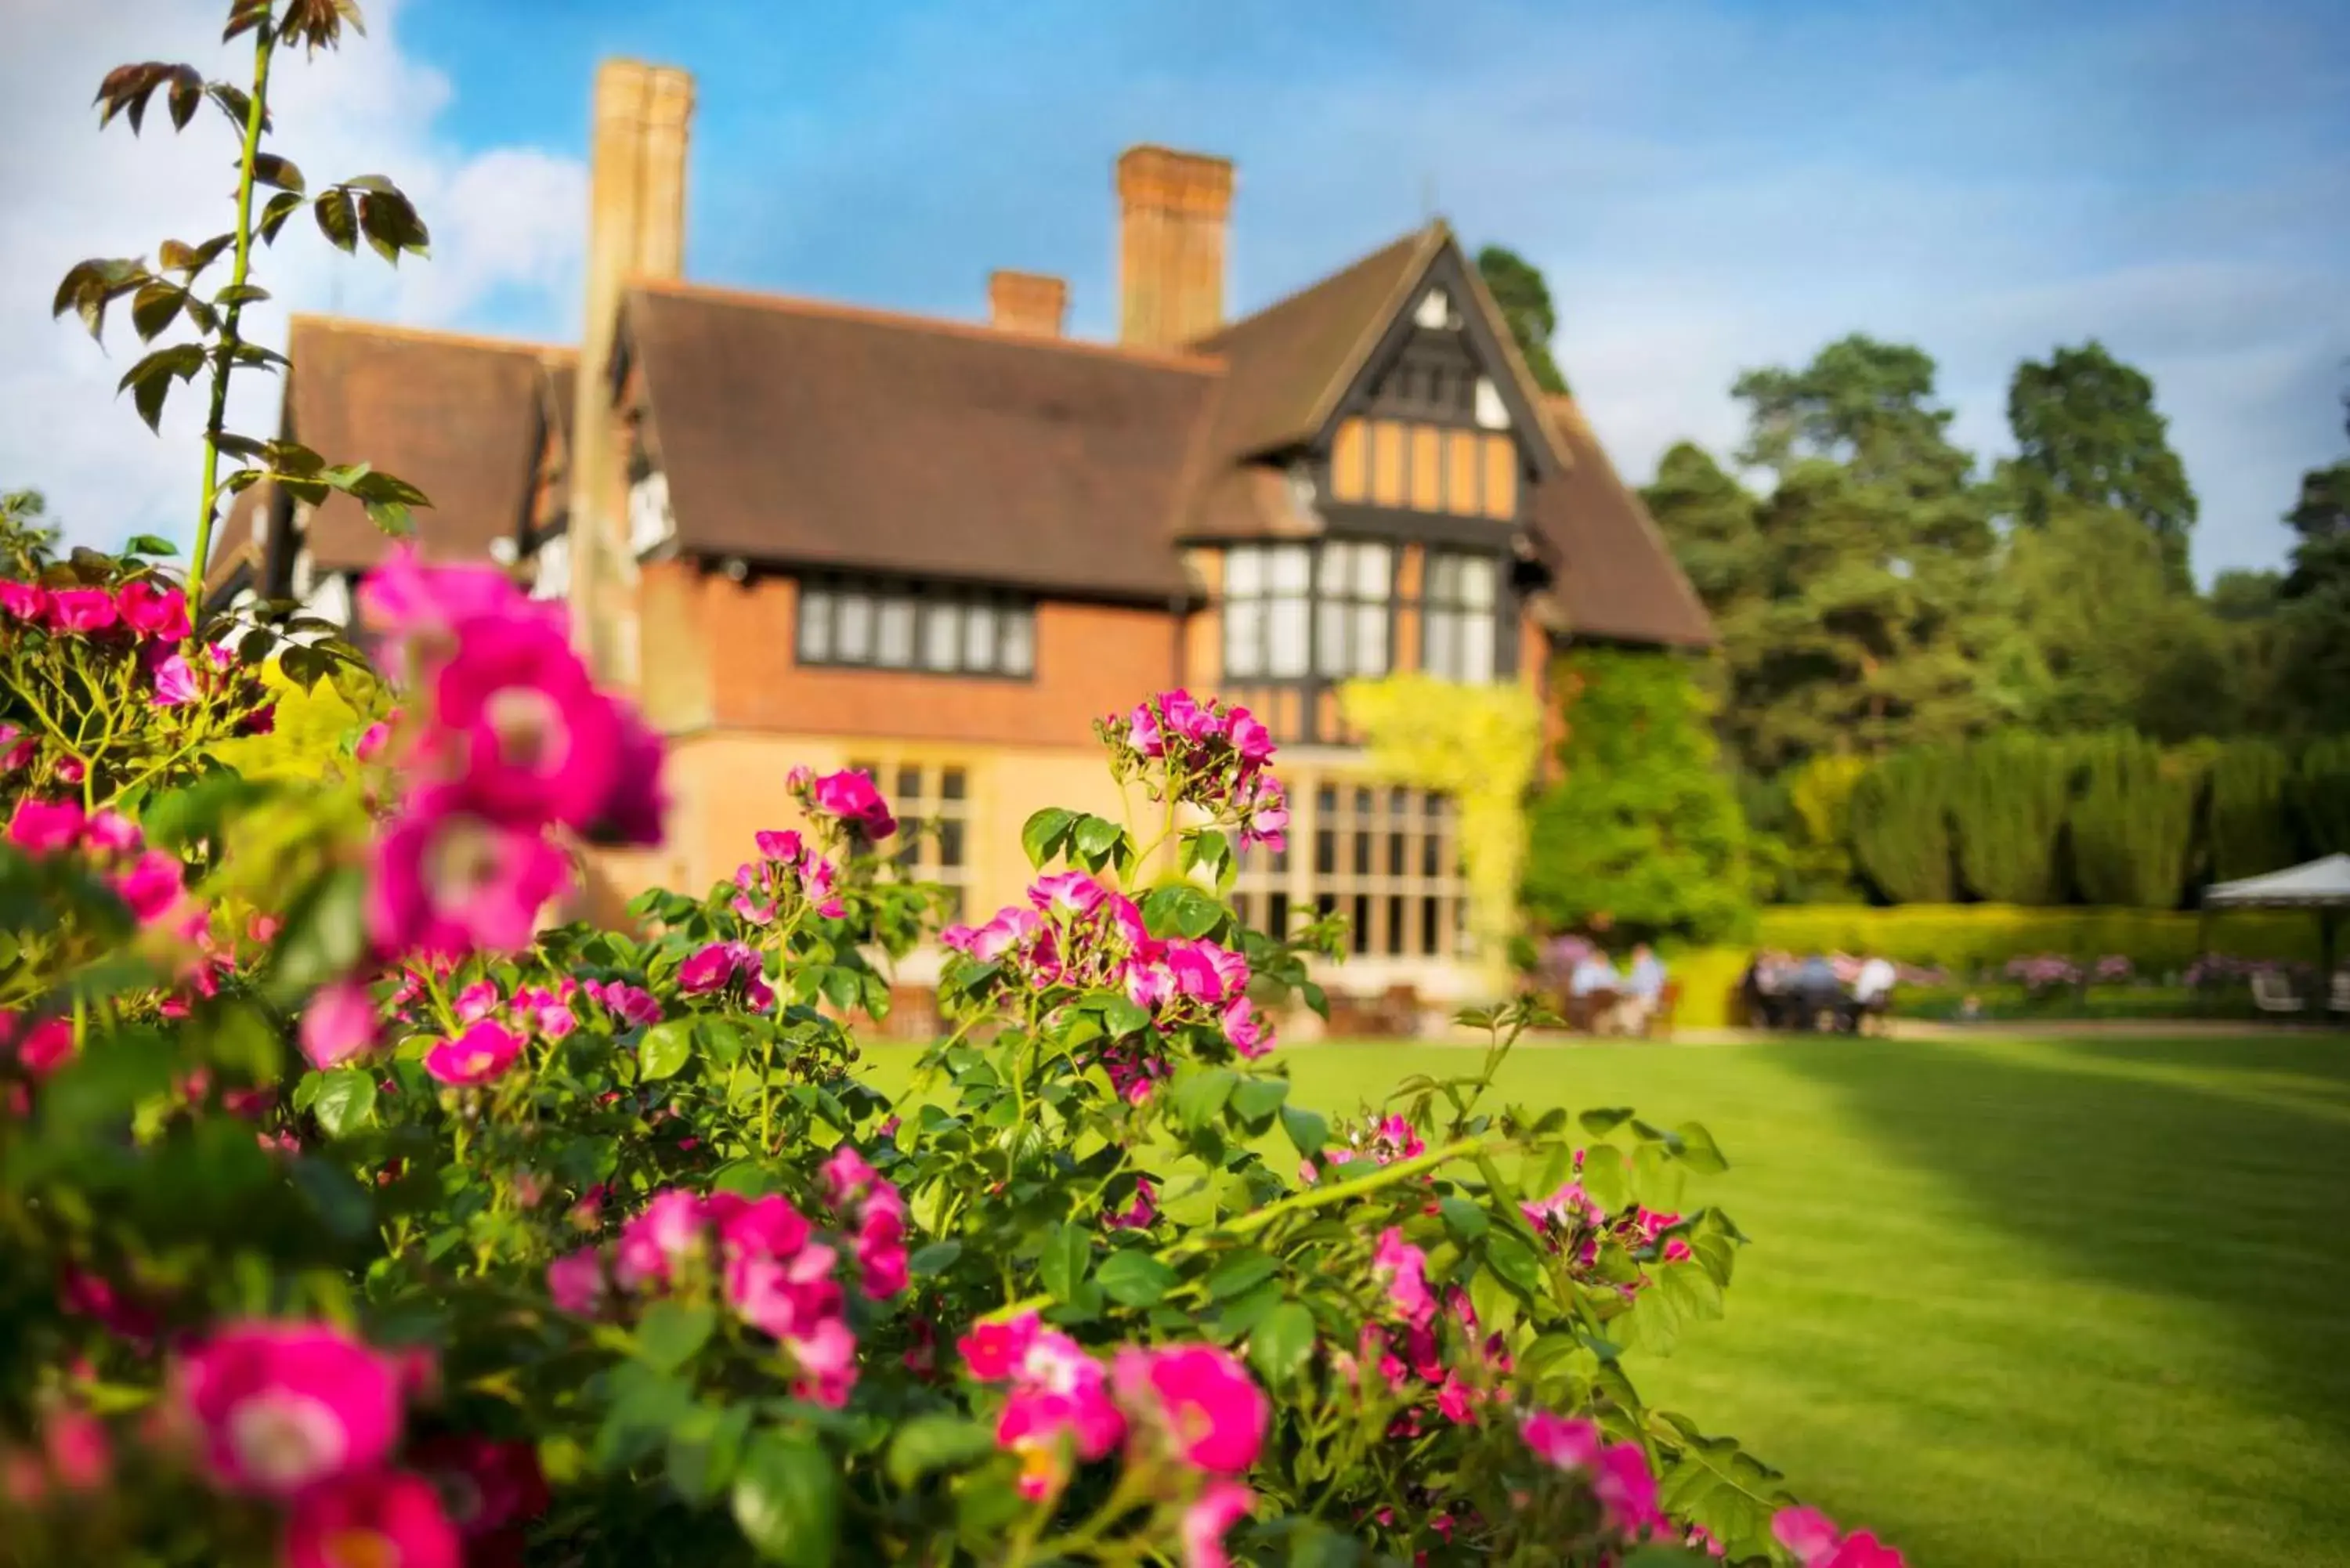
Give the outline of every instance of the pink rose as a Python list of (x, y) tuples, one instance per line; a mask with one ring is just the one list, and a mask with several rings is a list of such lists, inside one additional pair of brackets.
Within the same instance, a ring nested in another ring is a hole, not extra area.
[(845, 770), (814, 779), (809, 787), (812, 810), (838, 820), (869, 841), (877, 842), (893, 836), (897, 824), (871, 778), (862, 772)]
[(284, 1561), (287, 1568), (459, 1568), (464, 1554), (458, 1532), (444, 1512), (442, 1494), (429, 1480), (397, 1470), (344, 1477), (297, 1500), (286, 1525)]
[(1184, 1568), (1230, 1568), (1232, 1560), (1224, 1546), (1224, 1538), (1231, 1529), (1249, 1513), (1253, 1499), (1248, 1488), (1234, 1481), (1220, 1480), (1210, 1482), (1184, 1512), (1180, 1523)]
[(7, 840), (32, 854), (44, 855), (72, 847), (79, 841), (87, 822), (81, 805), (69, 800), (47, 802), (28, 796), (20, 801), (7, 828)]
[[(160, 708), (181, 706), (196, 700), (200, 694), (192, 669), (185, 657), (176, 652), (162, 652), (160, 657), (149, 657), (147, 666), (152, 684), (151, 705)], [(170, 645), (159, 643), (149, 650), (151, 656)]]
[(1145, 1350), (1130, 1349), (1120, 1351), (1113, 1371), (1121, 1402), (1159, 1427), (1181, 1459), (1210, 1473), (1234, 1476), (1246, 1472), (1258, 1455), (1270, 1417), (1267, 1399), (1236, 1358), (1219, 1346), (1180, 1345)]
[(522, 1037), (495, 1021), (483, 1020), (469, 1026), (460, 1036), (440, 1042), (426, 1052), (421, 1064), (435, 1080), (455, 1086), (477, 1086), (490, 1082), (505, 1074), (520, 1054), (524, 1043)]
[(377, 842), (369, 909), (370, 934), (385, 953), (461, 957), (476, 950), (511, 951), (529, 945), (539, 911), (568, 881), (568, 868), (561, 853), (537, 832), (506, 826), (483, 815), (452, 790), (438, 787), (419, 791)]
[(1595, 1423), (1586, 1418), (1561, 1417), (1546, 1411), (1533, 1411), (1521, 1418), (1521, 1433), (1529, 1449), (1551, 1466), (1559, 1469), (1590, 1471), (1597, 1467), (1602, 1447), (1599, 1430)]
[(187, 597), (180, 587), (159, 584), (152, 579), (140, 578), (124, 584), (118, 592), (117, 606), (123, 625), (141, 636), (172, 643), (185, 640), (192, 633)]
[(607, 1291), (601, 1257), (595, 1248), (588, 1248), (567, 1254), (552, 1262), (547, 1268), (547, 1288), (550, 1298), (558, 1309), (576, 1315), (593, 1315), (600, 1305)]
[(613, 702), (597, 691), (585, 667), (561, 633), (536, 618), (481, 618), (466, 625), (454, 653), (438, 672), (436, 717), (457, 738), (469, 795), (501, 820), (532, 826), (550, 821), (583, 827), (599, 815), (619, 769), (620, 725)]
[(119, 611), (115, 596), (106, 588), (78, 587), (57, 590), (50, 595), (46, 615), (52, 630), (74, 633), (93, 633), (107, 630), (118, 624)]
[(49, 597), (47, 590), (35, 584), (7, 580), (0, 582), (0, 612), (20, 622), (30, 624), (45, 618)]
[(376, 1042), (378, 1023), (375, 1007), (366, 983), (348, 979), (333, 981), (314, 993), (301, 1016), (300, 1044), (304, 1055), (316, 1068), (326, 1070), (369, 1051)]
[(979, 1323), (958, 1340), (958, 1350), (972, 1377), (988, 1382), (1001, 1381), (1013, 1376), (1024, 1364), (1038, 1334), (1041, 1321), (1033, 1310), (1008, 1319)]
[(295, 1497), (333, 1479), (373, 1470), (390, 1457), (400, 1435), (401, 1398), (397, 1369), (389, 1358), (325, 1324), (255, 1323), (229, 1327), (198, 1347), (181, 1367), (180, 1396), (202, 1433), (204, 1459), (218, 1481), (233, 1490), (279, 1497)]

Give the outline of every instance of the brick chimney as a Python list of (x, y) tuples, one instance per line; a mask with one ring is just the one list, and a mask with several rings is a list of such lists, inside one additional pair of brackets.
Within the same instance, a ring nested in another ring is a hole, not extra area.
[(1062, 337), (1067, 304), (1067, 285), (1057, 276), (1000, 269), (989, 275), (990, 325), (1000, 330), (1051, 337)]
[(584, 323), (569, 470), (570, 597), (574, 639), (601, 678), (633, 680), (627, 650), (634, 639), (621, 623), (632, 613), (634, 566), (626, 544), (623, 459), (609, 375), (618, 307), (625, 284), (636, 277), (674, 278), (682, 271), (686, 161), (694, 93), (692, 78), (683, 70), (617, 58), (599, 65), (594, 86)]
[(1185, 347), (1222, 327), (1228, 220), (1234, 172), (1231, 161), (1152, 146), (1127, 149), (1116, 164), (1120, 213), (1121, 343), (1165, 350)]

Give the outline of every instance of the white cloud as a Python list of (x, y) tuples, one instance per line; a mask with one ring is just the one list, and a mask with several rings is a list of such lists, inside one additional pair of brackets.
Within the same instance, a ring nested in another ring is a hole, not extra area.
[[(0, 26), (0, 96), (19, 131), (0, 144), (0, 487), (39, 487), (75, 540), (111, 545), (138, 530), (190, 537), (196, 504), (198, 396), (175, 391), (160, 440), (147, 432), (113, 385), (140, 350), (124, 311), (112, 312), (103, 352), (71, 321), (51, 322), (47, 310), (58, 277), (84, 256), (152, 254), (165, 236), (195, 242), (229, 226), (236, 141), (227, 120), (210, 107), (175, 137), (158, 100), (136, 140), (120, 121), (99, 134), (90, 96), (107, 69), (130, 59), (187, 60), (214, 78), (243, 80), (250, 50), (219, 45), (222, 0), (15, 0)], [(331, 250), (303, 214), (255, 262), (255, 277), (275, 297), (247, 313), (247, 336), (282, 349), (286, 312), (333, 310), (414, 325), (508, 328), (567, 337), (574, 333), (586, 178), (577, 161), (528, 147), (461, 152), (434, 133), (452, 92), (444, 77), (401, 53), (396, 0), (368, 5), (369, 33), (336, 54), (279, 56), (273, 76), (274, 149), (297, 162), (312, 185), (364, 173), (388, 174), (411, 196), (433, 234), (432, 260), (390, 269), (364, 248), (355, 259)], [(280, 387), (275, 377), (247, 376), (238, 383), (232, 411), (241, 429), (274, 431)], [(225, 282), (224, 264), (205, 282)]]

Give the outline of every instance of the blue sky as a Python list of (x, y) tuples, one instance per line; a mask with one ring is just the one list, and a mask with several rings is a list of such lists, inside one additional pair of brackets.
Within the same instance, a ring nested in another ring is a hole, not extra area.
[[(577, 187), (595, 61), (619, 52), (687, 67), (698, 77), (687, 271), (699, 279), (971, 317), (992, 265), (1045, 269), (1071, 279), (1075, 331), (1107, 336), (1113, 320), (1111, 159), (1143, 139), (1232, 155), (1239, 165), (1230, 303), (1263, 304), (1441, 210), (1471, 243), (1508, 242), (1549, 273), (1562, 317), (1557, 356), (1625, 469), (1638, 479), (1679, 436), (1728, 449), (1741, 428), (1727, 386), (1742, 368), (1796, 361), (1850, 329), (1918, 343), (1938, 358), (1961, 438), (1989, 455), (2004, 442), (2004, 381), (2017, 358), (2094, 335), (2151, 373), (2205, 505), (2194, 551), (2201, 570), (2277, 564), (2290, 539), (2278, 521), (2303, 469), (2350, 452), (2336, 399), (2350, 379), (2350, 6), (2334, 0), (1901, 5), (1802, 0), (1597, 5), (1476, 0), (1121, 3), (776, 5), (771, 0), (376, 0), (370, 46), (411, 90), (381, 93), (366, 133), (421, 169), (443, 281), (382, 291), (306, 278), (296, 303), (562, 339), (577, 337)], [(194, 0), (136, 0), (159, 14)]]

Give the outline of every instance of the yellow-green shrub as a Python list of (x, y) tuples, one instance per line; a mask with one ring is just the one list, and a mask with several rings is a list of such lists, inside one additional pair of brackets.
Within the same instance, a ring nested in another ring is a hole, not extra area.
[[(2057, 953), (2087, 959), (2116, 953), (2129, 957), (2141, 973), (2185, 968), (2199, 953), (2201, 918), (2193, 913), (2106, 908), (2032, 908), (1989, 903), (1973, 905), (1791, 906), (1764, 909), (1760, 919), (1760, 945), (1795, 952), (1827, 951), (1881, 955), (1902, 962), (1941, 965), (1960, 973), (2026, 954)], [(2314, 918), (2293, 911), (2242, 911), (2213, 917), (2209, 926), (2211, 950), (2241, 956), (2314, 961), (2319, 955)]]

